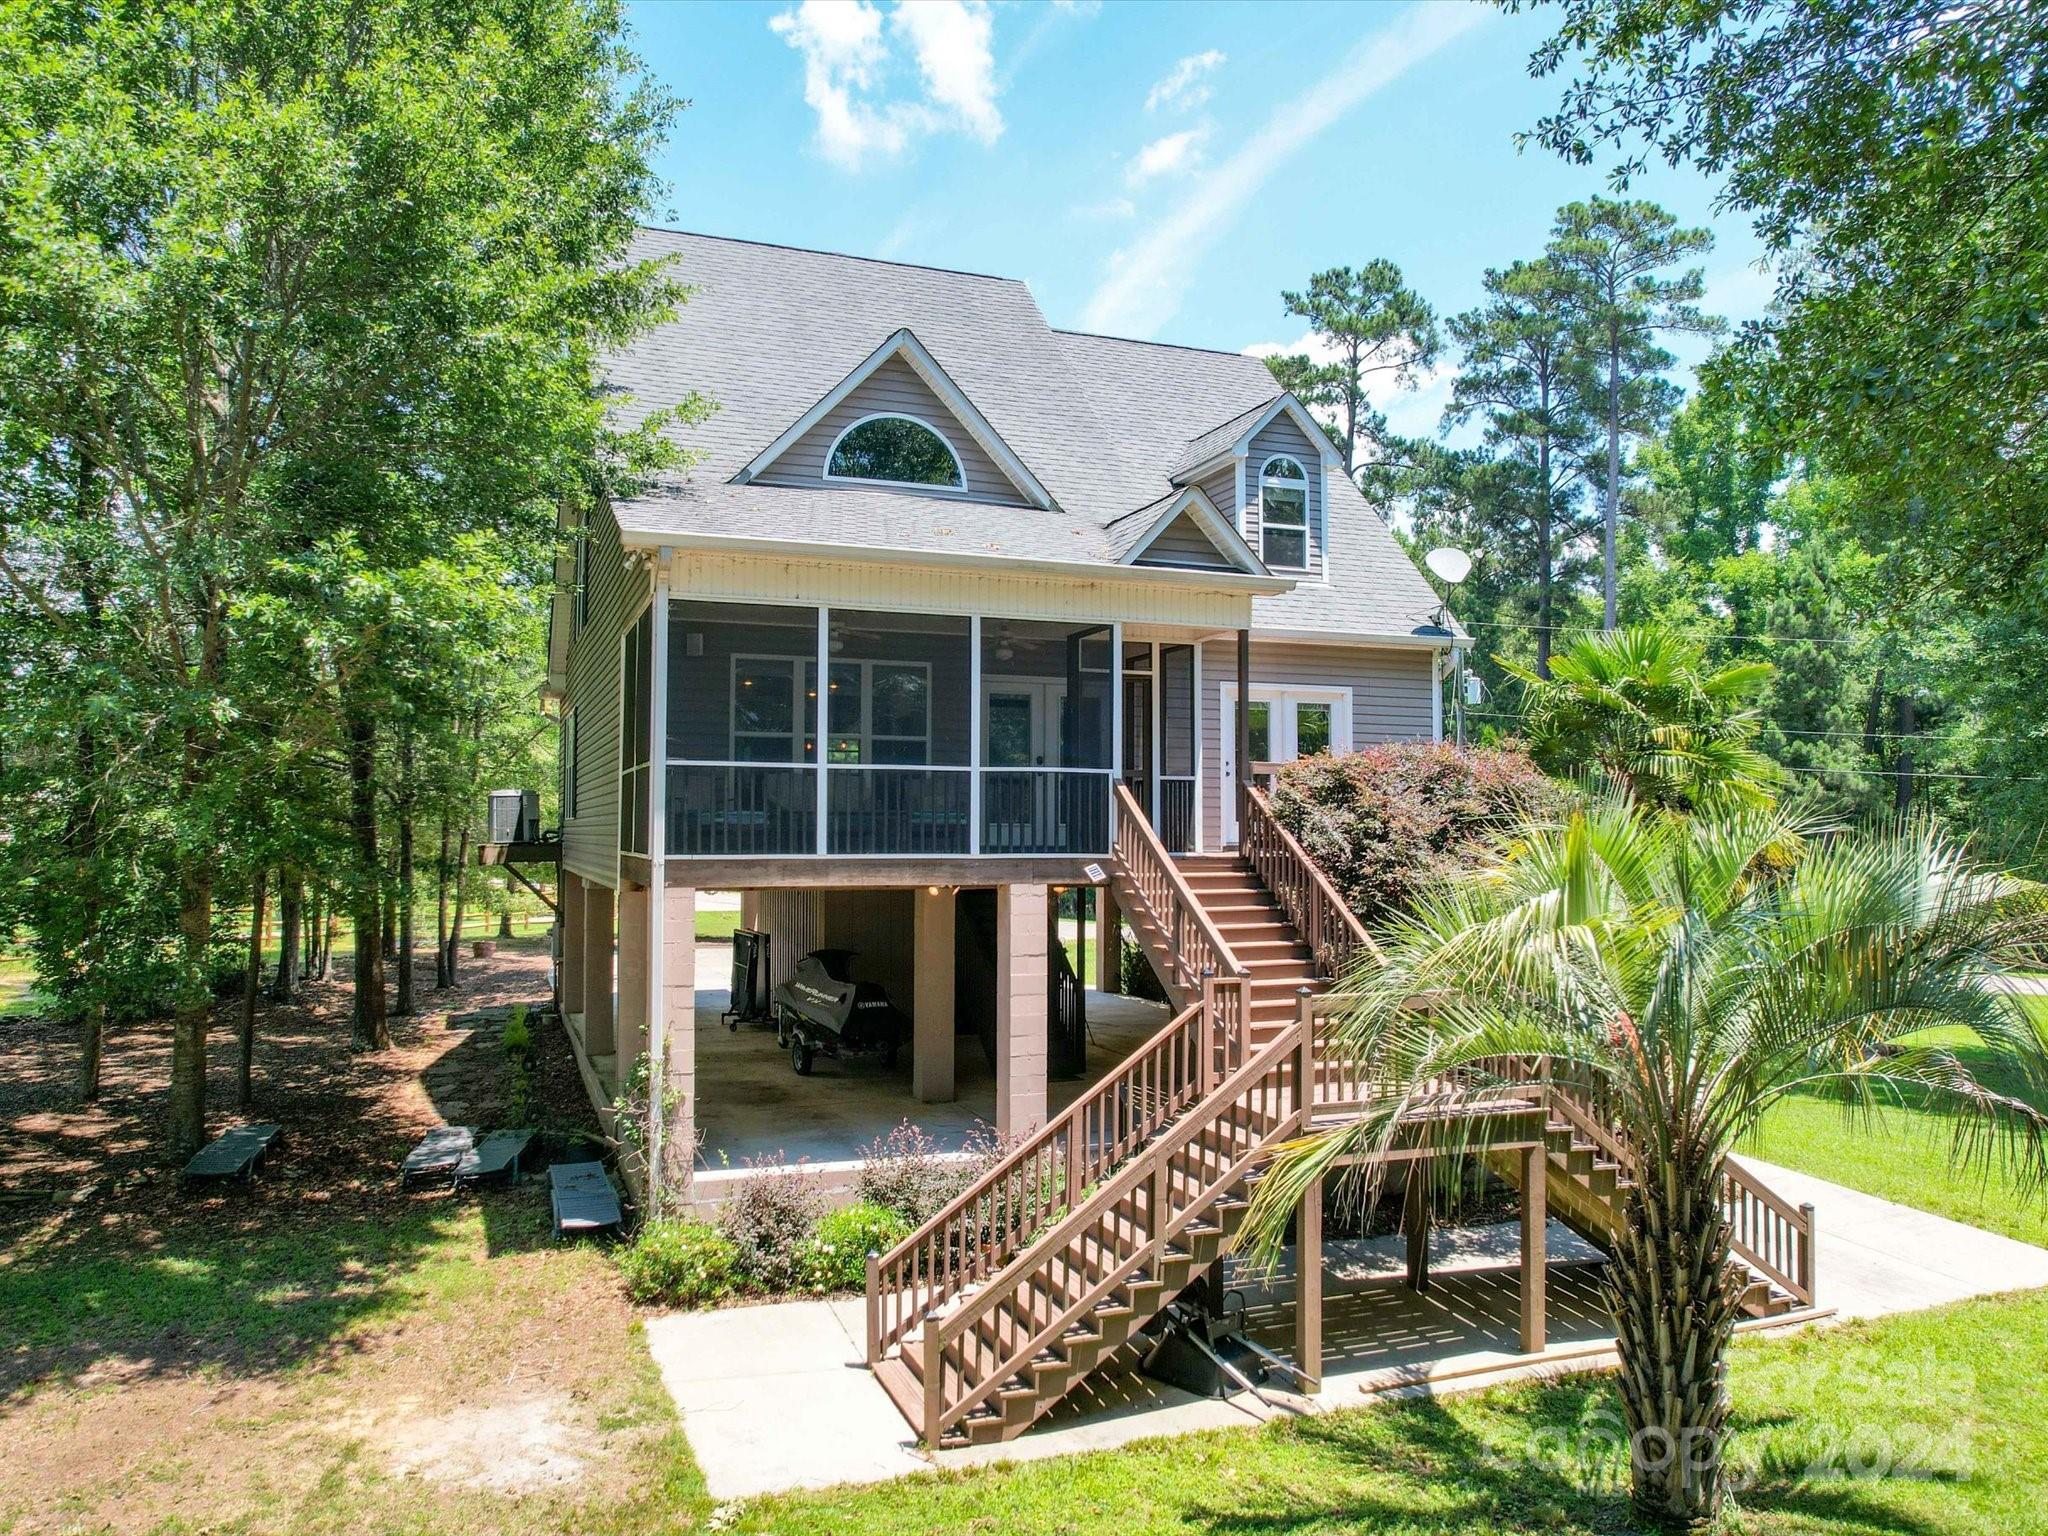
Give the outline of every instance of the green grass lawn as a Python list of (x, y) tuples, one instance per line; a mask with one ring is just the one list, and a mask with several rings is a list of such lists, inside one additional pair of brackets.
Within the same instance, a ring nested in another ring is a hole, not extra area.
[[(933, 1531), (1009, 1533), (1231, 1533), (1235, 1536), (1292, 1536), (1344, 1532), (1606, 1532), (1632, 1529), (1620, 1491), (1623, 1457), (1601, 1433), (1615, 1409), (1609, 1381), (1579, 1379), (1356, 1410), (1319, 1418), (1140, 1444), (1123, 1450), (856, 1490), (764, 1500), (733, 1513), (726, 1529), (791, 1536), (902, 1536)], [(2048, 1296), (2035, 1295), (1737, 1345), (1732, 1375), (1737, 1427), (1731, 1457), (1746, 1485), (1732, 1530), (1757, 1533), (2036, 1532), (2048, 1530), (2048, 1393), (2039, 1364), (2048, 1353)], [(1883, 1466), (1896, 1476), (1845, 1476)]]
[[(1754, 1155), (1873, 1195), (2048, 1247), (2048, 1197), (2023, 1198), (2009, 1174), (1995, 1166), (1958, 1167), (1952, 1155), (1953, 1119), (1945, 1113), (1903, 1105), (1847, 1114), (1840, 1104), (1812, 1097), (1796, 1097), (1772, 1108), (1758, 1134), (1742, 1148)], [(1949, 1042), (1977, 1077), (1999, 1090), (2025, 1097), (2035, 1092), (1951, 1032)], [(2025, 1003), (2038, 1019), (2048, 1015), (2048, 999), (2028, 998)]]
[(26, 957), (10, 953), (0, 953), (0, 1019), (19, 1013), (34, 1013), (42, 1006), (43, 998), (35, 989), (32, 969)]

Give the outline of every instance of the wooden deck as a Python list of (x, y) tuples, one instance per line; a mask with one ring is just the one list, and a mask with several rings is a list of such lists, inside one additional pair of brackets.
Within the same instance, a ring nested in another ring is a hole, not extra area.
[[(929, 1447), (987, 1444), (1019, 1436), (1111, 1363), (1172, 1300), (1217, 1269), (1275, 1152), (1307, 1131), (1343, 1124), (1373, 1102), (1374, 1084), (1326, 1046), (1329, 976), (1371, 940), (1255, 792), (1248, 798), (1245, 857), (1172, 858), (1121, 785), (1111, 889), (1179, 1011), (1157, 1035), (902, 1243), (868, 1262), (867, 1359), (881, 1385)], [(1611, 1242), (1631, 1188), (1632, 1155), (1591, 1084), (1582, 1091), (1529, 1063), (1501, 1061), (1485, 1084), (1447, 1079), (1371, 1160), (1392, 1163), (1461, 1153), (1468, 1138), (1450, 1125), (1488, 1117), (1487, 1163), (1520, 1193), (1515, 1340), (1520, 1355), (1541, 1355), (1549, 1333), (1547, 1230), (1552, 1213), (1597, 1247)], [(1812, 1212), (1795, 1210), (1736, 1170), (1724, 1194), (1753, 1317), (1812, 1304)], [(1292, 1360), (1304, 1390), (1315, 1391), (1326, 1362), (1321, 1185), (1305, 1190), (1296, 1213)], [(1407, 1224), (1410, 1290), (1429, 1288), (1427, 1208), (1412, 1201)]]

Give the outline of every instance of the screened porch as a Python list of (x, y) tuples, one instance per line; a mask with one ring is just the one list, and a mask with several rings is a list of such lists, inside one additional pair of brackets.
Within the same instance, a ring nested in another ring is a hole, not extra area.
[[(1112, 785), (1120, 773), (1149, 813), (1182, 840), (1191, 837), (1195, 766), (1193, 646), (1125, 642), (1115, 624), (677, 599), (661, 625), (651, 607), (622, 640), (621, 848), (642, 855), (658, 840), (670, 858), (1101, 856), (1111, 849)], [(655, 732), (664, 737), (657, 774)]]

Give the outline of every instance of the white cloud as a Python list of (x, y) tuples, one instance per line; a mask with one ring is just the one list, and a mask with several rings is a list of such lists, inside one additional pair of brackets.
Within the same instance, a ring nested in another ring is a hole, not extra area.
[(1146, 97), (1145, 109), (1152, 112), (1162, 106), (1194, 108), (1207, 101), (1212, 93), (1202, 79), (1226, 61), (1226, 55), (1214, 49), (1181, 58), (1166, 75), (1153, 86)]
[(887, 89), (893, 52), (884, 36), (884, 12), (868, 0), (804, 0), (769, 19), (769, 27), (804, 58), (804, 98), (816, 115), (818, 147), (829, 160), (851, 169), (901, 153), (915, 137), (954, 127), (990, 144), (1003, 130), (992, 52), (992, 19), (985, 0), (900, 0), (889, 18), (891, 33), (908, 45), (923, 87), (919, 98), (890, 98)]
[(1159, 177), (1184, 174), (1200, 163), (1209, 128), (1203, 126), (1166, 135), (1143, 146), (1126, 167), (1125, 178), (1130, 187), (1138, 187)]
[(997, 92), (991, 43), (992, 19), (987, 5), (977, 0), (909, 0), (898, 5), (891, 18), (893, 29), (907, 36), (914, 51), (929, 101), (950, 112), (959, 125), (985, 144), (993, 143), (1003, 130), (1003, 120), (994, 102)]
[(1158, 222), (1111, 256), (1109, 267), (1084, 308), (1082, 324), (1088, 329), (1149, 337), (1177, 311), (1195, 264), (1266, 182), (1285, 163), (1359, 103), (1488, 16), (1481, 7), (1416, 4), (1392, 25), (1361, 41), (1304, 92), (1287, 97), (1249, 139)]

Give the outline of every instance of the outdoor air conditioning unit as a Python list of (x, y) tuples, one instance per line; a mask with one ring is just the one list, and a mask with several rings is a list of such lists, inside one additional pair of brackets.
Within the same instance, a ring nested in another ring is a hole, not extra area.
[(537, 842), (540, 836), (539, 795), (536, 790), (502, 789), (491, 791), (489, 797), (489, 842), (495, 844), (526, 843)]

